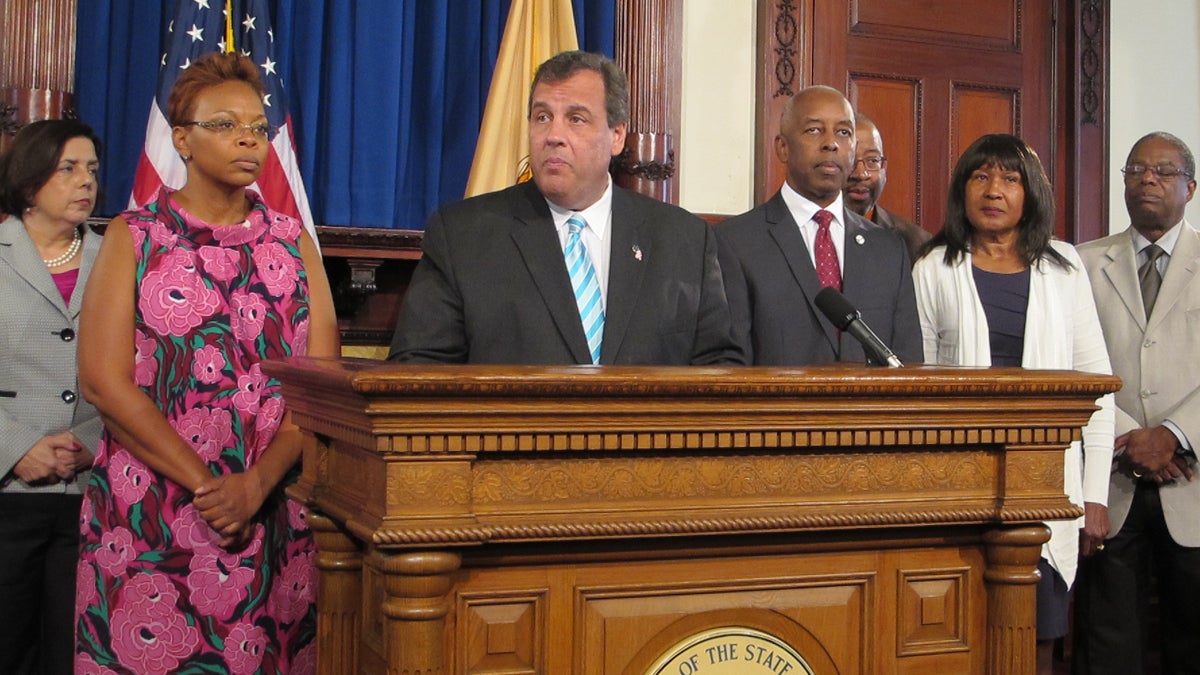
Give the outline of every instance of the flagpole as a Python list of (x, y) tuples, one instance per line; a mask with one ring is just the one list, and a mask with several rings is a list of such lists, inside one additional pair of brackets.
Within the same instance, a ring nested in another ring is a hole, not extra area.
[(234, 19), (232, 7), (232, 0), (225, 0), (225, 33), (226, 37), (225, 42), (226, 45), (225, 50), (226, 54), (235, 52), (233, 23)]

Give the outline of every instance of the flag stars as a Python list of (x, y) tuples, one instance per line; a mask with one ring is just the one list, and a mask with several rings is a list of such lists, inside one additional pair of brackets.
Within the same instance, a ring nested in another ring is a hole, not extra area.
[(261, 66), (265, 73), (269, 75), (274, 75), (276, 74), (275, 70), (276, 62), (272, 61), (269, 55), (267, 59)]
[(185, 58), (185, 61), (180, 67), (181, 70), (185, 70), (190, 67), (191, 63), (190, 62), (190, 58)]
[(218, 51), (224, 53), (226, 50), (226, 43), (223, 38), (217, 43)]
[(263, 95), (263, 101), (264, 107), (272, 107), (270, 100), (272, 94), (268, 93)]
[(191, 29), (187, 33), (192, 39), (193, 42), (202, 42), (204, 38), (203, 37), (203, 33), (204, 29), (198, 27), (194, 24), (192, 24)]
[(273, 31), (274, 30), (269, 28), (267, 31), (269, 39), (273, 44), (274, 38)]
[(198, 9), (210, 9), (209, 0), (193, 0), (197, 5)]
[(247, 14), (242, 24), (246, 31), (251, 31), (256, 29), (255, 25), (256, 17), (253, 17)]

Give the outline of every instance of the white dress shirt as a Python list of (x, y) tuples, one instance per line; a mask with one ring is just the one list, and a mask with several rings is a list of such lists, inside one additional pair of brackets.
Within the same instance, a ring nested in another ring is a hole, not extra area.
[(547, 200), (560, 242), (560, 247), (565, 250), (569, 229), (567, 221), (572, 215), (579, 214), (587, 223), (587, 227), (582, 230), (580, 234), (600, 287), (602, 306), (607, 309), (607, 285), (611, 243), (612, 199), (613, 193), (612, 180), (609, 176), (607, 187), (599, 200), (580, 212), (566, 209)]
[(826, 207), (822, 207), (802, 196), (789, 186), (785, 181), (781, 188), (781, 195), (792, 217), (798, 225), (814, 268), (816, 270), (815, 249), (815, 239), (819, 226), (812, 217), (820, 210), (829, 211), (833, 216), (830, 226), (830, 233), (838, 259), (839, 269), (844, 274), (844, 243), (845, 235), (844, 210), (842, 193), (838, 192), (834, 202)]

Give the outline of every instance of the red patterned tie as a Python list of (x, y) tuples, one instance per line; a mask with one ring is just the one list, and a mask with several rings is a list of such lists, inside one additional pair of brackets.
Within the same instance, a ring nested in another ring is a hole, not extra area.
[(812, 218), (819, 225), (815, 240), (814, 253), (817, 276), (822, 287), (833, 287), (840, 292), (842, 287), (840, 267), (836, 250), (833, 243), (830, 231), (830, 224), (833, 219), (833, 214), (826, 210), (819, 210)]

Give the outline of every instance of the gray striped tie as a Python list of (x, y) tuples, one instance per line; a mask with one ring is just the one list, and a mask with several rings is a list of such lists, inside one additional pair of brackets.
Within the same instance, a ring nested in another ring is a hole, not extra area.
[(1142, 250), (1148, 255), (1148, 260), (1139, 270), (1138, 274), (1141, 291), (1143, 298), (1146, 317), (1150, 316), (1162, 283), (1162, 278), (1157, 265), (1158, 258), (1166, 252), (1155, 244), (1150, 244)]
[(580, 233), (588, 224), (579, 214), (574, 214), (567, 221), (569, 230), (564, 251), (564, 255), (593, 364), (598, 364), (600, 359), (604, 322), (604, 312), (599, 283)]

